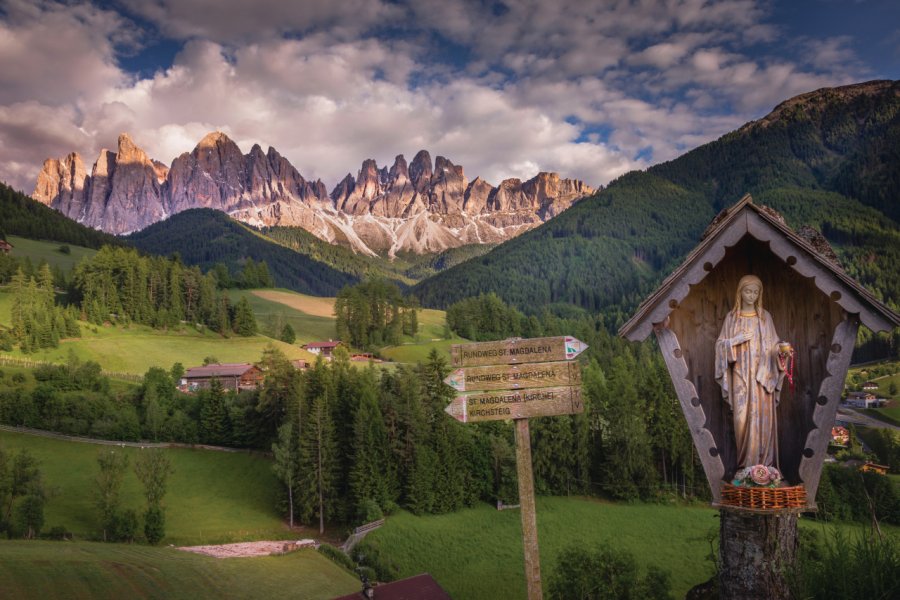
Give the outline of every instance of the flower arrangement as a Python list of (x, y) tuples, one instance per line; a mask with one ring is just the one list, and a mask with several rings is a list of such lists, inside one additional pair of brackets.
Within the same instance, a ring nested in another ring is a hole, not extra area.
[(782, 476), (777, 468), (760, 464), (740, 469), (735, 475), (732, 484), (736, 486), (751, 487), (765, 487), (772, 488), (779, 487), (782, 483)]

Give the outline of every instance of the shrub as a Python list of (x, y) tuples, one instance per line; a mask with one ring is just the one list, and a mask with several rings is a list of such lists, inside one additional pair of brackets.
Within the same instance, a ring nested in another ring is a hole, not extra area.
[(146, 539), (149, 544), (154, 545), (158, 544), (165, 537), (165, 515), (163, 509), (157, 506), (152, 506), (147, 509), (144, 518), (144, 534)]
[(548, 598), (566, 600), (572, 598), (596, 600), (664, 600), (671, 599), (669, 574), (656, 567), (650, 567), (644, 577), (640, 576), (637, 562), (631, 553), (606, 547), (587, 548), (581, 545), (572, 545), (562, 551), (559, 556), (548, 586)]
[(337, 547), (324, 543), (319, 546), (318, 551), (336, 563), (351, 571), (355, 570), (356, 566), (351, 557)]

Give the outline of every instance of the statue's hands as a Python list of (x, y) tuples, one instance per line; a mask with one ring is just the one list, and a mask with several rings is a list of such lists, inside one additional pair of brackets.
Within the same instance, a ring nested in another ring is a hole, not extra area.
[(742, 331), (735, 335), (731, 340), (731, 345), (736, 346), (740, 345), (749, 341), (754, 337), (752, 332)]

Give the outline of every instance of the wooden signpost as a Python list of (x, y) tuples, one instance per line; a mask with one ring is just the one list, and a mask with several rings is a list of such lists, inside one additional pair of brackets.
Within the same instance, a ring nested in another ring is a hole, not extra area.
[(493, 342), (453, 345), (451, 351), (452, 365), (457, 368), (443, 381), (460, 392), (476, 391), (480, 393), (458, 395), (444, 410), (451, 416), (464, 423), (497, 420), (513, 419), (516, 427), (516, 457), (522, 524), (527, 592), (529, 600), (540, 600), (542, 596), (530, 439), (529, 418), (581, 413), (584, 409), (581, 393), (581, 377), (579, 365), (571, 361), (587, 348), (586, 344), (570, 336), (516, 339)]

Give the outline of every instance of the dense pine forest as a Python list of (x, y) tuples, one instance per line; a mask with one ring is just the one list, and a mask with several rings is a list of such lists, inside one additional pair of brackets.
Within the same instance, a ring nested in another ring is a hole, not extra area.
[(104, 245), (123, 246), (124, 242), (114, 236), (83, 226), (42, 204), (0, 182), (0, 234), (13, 235), (34, 239), (41, 239), (76, 245), (97, 249)]
[[(192, 209), (178, 214), (125, 238), (131, 244), (145, 252), (164, 256), (176, 252), (185, 264), (198, 266), (205, 272), (218, 263), (225, 264), (230, 273), (239, 273), (247, 257), (266, 263), (276, 285), (303, 293), (322, 296), (334, 296), (343, 286), (358, 282), (359, 277), (351, 273), (340, 271), (307, 255), (273, 243), (248, 226), (236, 222), (220, 211), (209, 209)], [(317, 240), (318, 245), (326, 244)]]

